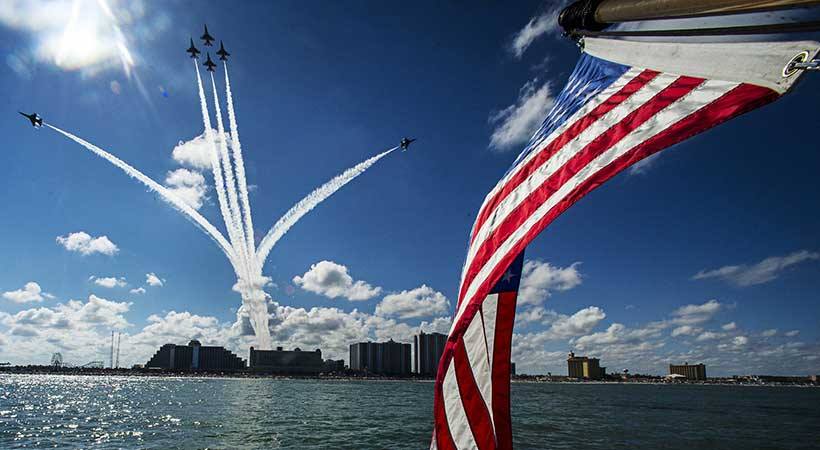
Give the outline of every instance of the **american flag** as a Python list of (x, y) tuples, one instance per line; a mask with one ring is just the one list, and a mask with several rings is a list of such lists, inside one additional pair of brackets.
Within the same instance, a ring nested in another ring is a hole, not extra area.
[[(509, 170), (485, 198), (472, 229), (467, 257), (463, 268), (456, 312), (437, 374), (434, 404), (434, 431), (431, 449), (512, 449), (509, 391), (511, 340), (517, 290), (524, 249), (543, 229), (582, 197), (633, 164), (657, 152), (741, 114), (771, 102), (789, 89), (795, 81), (781, 72), (803, 43), (772, 44), (754, 49), (745, 44), (728, 44), (717, 51), (758, 52), (751, 65), (766, 66), (764, 70), (727, 67), (719, 61), (704, 60), (710, 55), (708, 46), (666, 48), (661, 44), (643, 49), (633, 47), (645, 43), (610, 43), (589, 38), (587, 48), (545, 120)], [(672, 50), (676, 53), (665, 65), (678, 68), (688, 63), (692, 70), (685, 76), (653, 65), (654, 69), (614, 62), (624, 54), (645, 59)], [(612, 57), (597, 57), (613, 48)], [(750, 82), (737, 79), (748, 72)], [(719, 77), (701, 76), (705, 73), (719, 73)], [(508, 282), (511, 276), (516, 279), (514, 288)]]

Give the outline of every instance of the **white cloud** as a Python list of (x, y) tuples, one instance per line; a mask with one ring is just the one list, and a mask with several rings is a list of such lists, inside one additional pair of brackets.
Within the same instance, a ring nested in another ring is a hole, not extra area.
[(734, 322), (730, 322), (725, 324), (721, 327), (724, 331), (732, 331), (736, 329), (737, 327), (736, 323)]
[(446, 297), (441, 293), (434, 290), (426, 285), (423, 285), (417, 288), (387, 295), (376, 307), (375, 314), (379, 316), (391, 317), (397, 317), (401, 319), (428, 317), (437, 316), (448, 312), (450, 306)]
[(208, 188), (204, 177), (201, 173), (191, 170), (182, 168), (167, 172), (165, 183), (169, 190), (193, 208), (197, 210), (201, 208), (205, 199)]
[(769, 257), (753, 265), (731, 265), (712, 270), (703, 270), (691, 277), (696, 280), (715, 278), (729, 282), (737, 286), (744, 287), (766, 283), (774, 280), (784, 271), (791, 266), (810, 261), (820, 260), (820, 253), (802, 250), (783, 256), (777, 256)]
[(42, 291), (40, 286), (37, 282), (31, 281), (24, 285), (21, 289), (6, 292), (2, 293), (2, 297), (16, 303), (42, 302), (44, 298), (54, 298), (54, 296), (48, 293)]
[(699, 333), (702, 329), (687, 325), (683, 325), (671, 330), (673, 331), (669, 334), (673, 337), (684, 336), (691, 336)]
[[(172, 158), (181, 165), (187, 167), (200, 170), (207, 170), (211, 169), (211, 163), (212, 149), (206, 138), (204, 133), (188, 141), (180, 141), (172, 152)], [(219, 145), (219, 136), (218, 131), (213, 131), (214, 141), (214, 145)], [(230, 137), (226, 132), (224, 137), (228, 145), (230, 145)]]
[(714, 340), (722, 338), (724, 336), (723, 334), (710, 331), (706, 331), (702, 333), (695, 339), (698, 341), (703, 341)]
[(686, 325), (694, 325), (703, 323), (710, 320), (722, 309), (723, 305), (716, 300), (710, 300), (707, 302), (699, 305), (691, 304), (680, 307), (673, 312), (673, 322), (677, 324)]
[(761, 334), (761, 336), (766, 337), (772, 337), (776, 335), (778, 331), (777, 329), (766, 329), (768, 330), (764, 330)]
[(736, 347), (740, 347), (744, 346), (749, 343), (749, 339), (745, 336), (737, 336), (733, 338), (732, 342)]
[(94, 253), (98, 253), (111, 256), (117, 253), (120, 249), (106, 236), (102, 236), (94, 238), (84, 231), (70, 233), (65, 236), (58, 236), (55, 241), (67, 250), (79, 253), (83, 255), (89, 255)]
[(491, 114), (489, 122), (494, 128), (490, 140), (489, 148), (500, 151), (508, 150), (529, 140), (554, 104), (555, 99), (552, 90), (552, 85), (550, 81), (542, 82), (536, 78), (526, 83), (520, 90), (518, 98), (515, 103), (502, 110)]
[(358, 301), (367, 300), (380, 294), (382, 288), (373, 286), (363, 281), (355, 281), (349, 274), (346, 266), (330, 261), (324, 260), (313, 265), (304, 275), (293, 277), (293, 283), (305, 290), (326, 296), (330, 298), (344, 297), (351, 301)]
[(659, 152), (651, 155), (641, 160), (629, 167), (628, 175), (642, 175), (647, 173), (656, 163), (660, 156), (664, 152)]
[(160, 287), (164, 285), (165, 280), (158, 277), (155, 273), (151, 272), (146, 274), (146, 283), (150, 286), (156, 287)]
[(577, 262), (567, 267), (556, 267), (547, 262), (536, 260), (527, 260), (523, 267), (518, 304), (523, 305), (530, 304), (534, 305), (543, 303), (550, 296), (552, 291), (567, 291), (581, 284), (583, 278), (577, 268), (580, 263)]
[(571, 316), (559, 316), (551, 325), (548, 331), (555, 338), (566, 338), (578, 336), (588, 333), (598, 325), (606, 316), (603, 310), (595, 306), (591, 306), (578, 311)]
[(139, 287), (137, 288), (132, 289), (129, 291), (131, 294), (135, 294), (139, 295), (141, 294), (145, 294), (146, 292), (145, 288), (141, 287)]
[(797, 336), (800, 332), (799, 330), (791, 330), (783, 334), (788, 337), (793, 337)]
[(535, 40), (544, 35), (555, 35), (560, 32), (560, 28), (557, 22), (557, 18), (561, 10), (568, 1), (561, 0), (549, 9), (531, 18), (529, 22), (519, 31), (517, 32), (509, 46), (509, 50), (516, 58), (521, 58), (526, 50)]
[(95, 284), (106, 288), (125, 287), (128, 285), (125, 278), (123, 277), (118, 278), (114, 277), (92, 277)]

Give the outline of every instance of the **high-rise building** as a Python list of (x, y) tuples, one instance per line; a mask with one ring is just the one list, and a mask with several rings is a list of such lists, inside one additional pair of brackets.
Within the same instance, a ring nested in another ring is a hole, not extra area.
[(570, 352), (567, 359), (568, 369), (568, 377), (573, 378), (598, 379), (604, 378), (605, 368), (600, 367), (598, 358), (591, 358), (584, 356), (577, 356), (572, 352)]
[(689, 365), (687, 361), (682, 365), (677, 365), (669, 364), (669, 375), (679, 375), (683, 376), (687, 379), (696, 380), (706, 380), (706, 370), (704, 364)]
[(394, 342), (391, 338), (388, 342), (378, 343), (369, 342), (350, 344), (350, 368), (353, 370), (393, 376), (405, 376), (410, 374), (411, 368), (411, 345), (409, 344)]
[(413, 359), (413, 372), (420, 375), (435, 377), (437, 373), (438, 364), (445, 347), (448, 336), (440, 333), (432, 333), (428, 334), (421, 331), (419, 335), (414, 336), (413, 348), (414, 352)]
[(317, 374), (321, 373), (325, 368), (320, 348), (313, 351), (302, 351), (298, 347), (291, 351), (285, 350), (281, 347), (277, 347), (276, 350), (256, 350), (250, 346), (249, 363), (250, 369), (257, 372), (265, 372), (283, 374), (300, 374), (304, 375)]
[(171, 370), (240, 370), (246, 368), (245, 361), (224, 347), (210, 346), (202, 346), (198, 340), (191, 340), (188, 345), (164, 344), (145, 365), (146, 368), (159, 368)]

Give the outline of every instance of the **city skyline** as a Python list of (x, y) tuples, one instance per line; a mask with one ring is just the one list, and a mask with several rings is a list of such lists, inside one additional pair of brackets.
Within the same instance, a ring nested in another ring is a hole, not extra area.
[[(13, 108), (35, 109), (46, 119), (114, 152), (174, 190), (209, 218), (218, 217), (216, 195), (206, 172), (197, 167), (197, 138), (202, 133), (194, 80), (184, 48), (204, 21), (232, 52), (232, 86), (241, 127), (255, 220), (265, 226), (318, 185), (410, 134), (420, 138), (407, 152), (392, 155), (311, 213), (279, 244), (266, 268), (274, 345), (323, 349), (330, 358), (344, 357), (351, 341), (410, 341), (417, 330), (448, 332), (468, 231), (483, 196), (514, 159), (577, 60), (577, 50), (553, 29), (535, 26), (553, 11), (536, 2), (470, 11), (468, 23), (451, 26), (464, 10), (437, 4), (428, 35), (397, 28), (390, 6), (328, 7), (319, 13), (304, 6), (250, 5), (238, 12), (219, 4), (192, 16), (175, 6), (132, 11), (132, 21), (118, 23), (129, 37), (130, 63), (104, 45), (87, 55), (49, 53), (48, 36), (64, 31), (61, 25), (33, 20), (40, 14), (33, 6), (0, 17), (0, 38), (10, 43), (1, 79)], [(814, 212), (820, 190), (811, 172), (820, 161), (804, 136), (816, 120), (811, 106), (820, 100), (817, 77), (807, 77), (795, 94), (651, 159), (591, 194), (555, 223), (527, 251), (512, 354), (520, 373), (559, 372), (568, 349), (606, 359), (608, 370), (664, 368), (671, 362), (704, 361), (716, 375), (738, 373), (820, 373), (819, 326), (820, 217)], [(122, 365), (144, 362), (160, 344), (208, 336), (231, 350), (253, 346), (248, 323), (235, 317), (240, 298), (232, 289), (235, 277), (217, 249), (171, 209), (129, 179), (48, 130), (34, 131), (13, 111), (0, 117), (0, 126), (9, 138), (0, 163), (0, 246), (6, 263), (0, 277), (0, 361), (48, 360), (55, 351), (76, 362), (98, 360), (109, 354), (109, 331), (122, 332)], [(98, 22), (101, 38), (109, 38), (106, 19), (95, 9), (84, 16)], [(270, 28), (292, 29), (291, 33), (272, 40)], [(786, 149), (794, 156), (772, 159), (770, 153)], [(274, 17), (275, 25), (257, 23), (253, 17)], [(422, 14), (398, 7), (410, 21)]]

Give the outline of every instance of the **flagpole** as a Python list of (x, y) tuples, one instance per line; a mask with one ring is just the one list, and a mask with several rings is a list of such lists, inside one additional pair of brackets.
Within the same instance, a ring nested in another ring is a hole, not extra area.
[(597, 23), (609, 23), (693, 16), (729, 14), (770, 10), (816, 5), (820, 4), (820, 0), (604, 0), (598, 5), (594, 16)]

